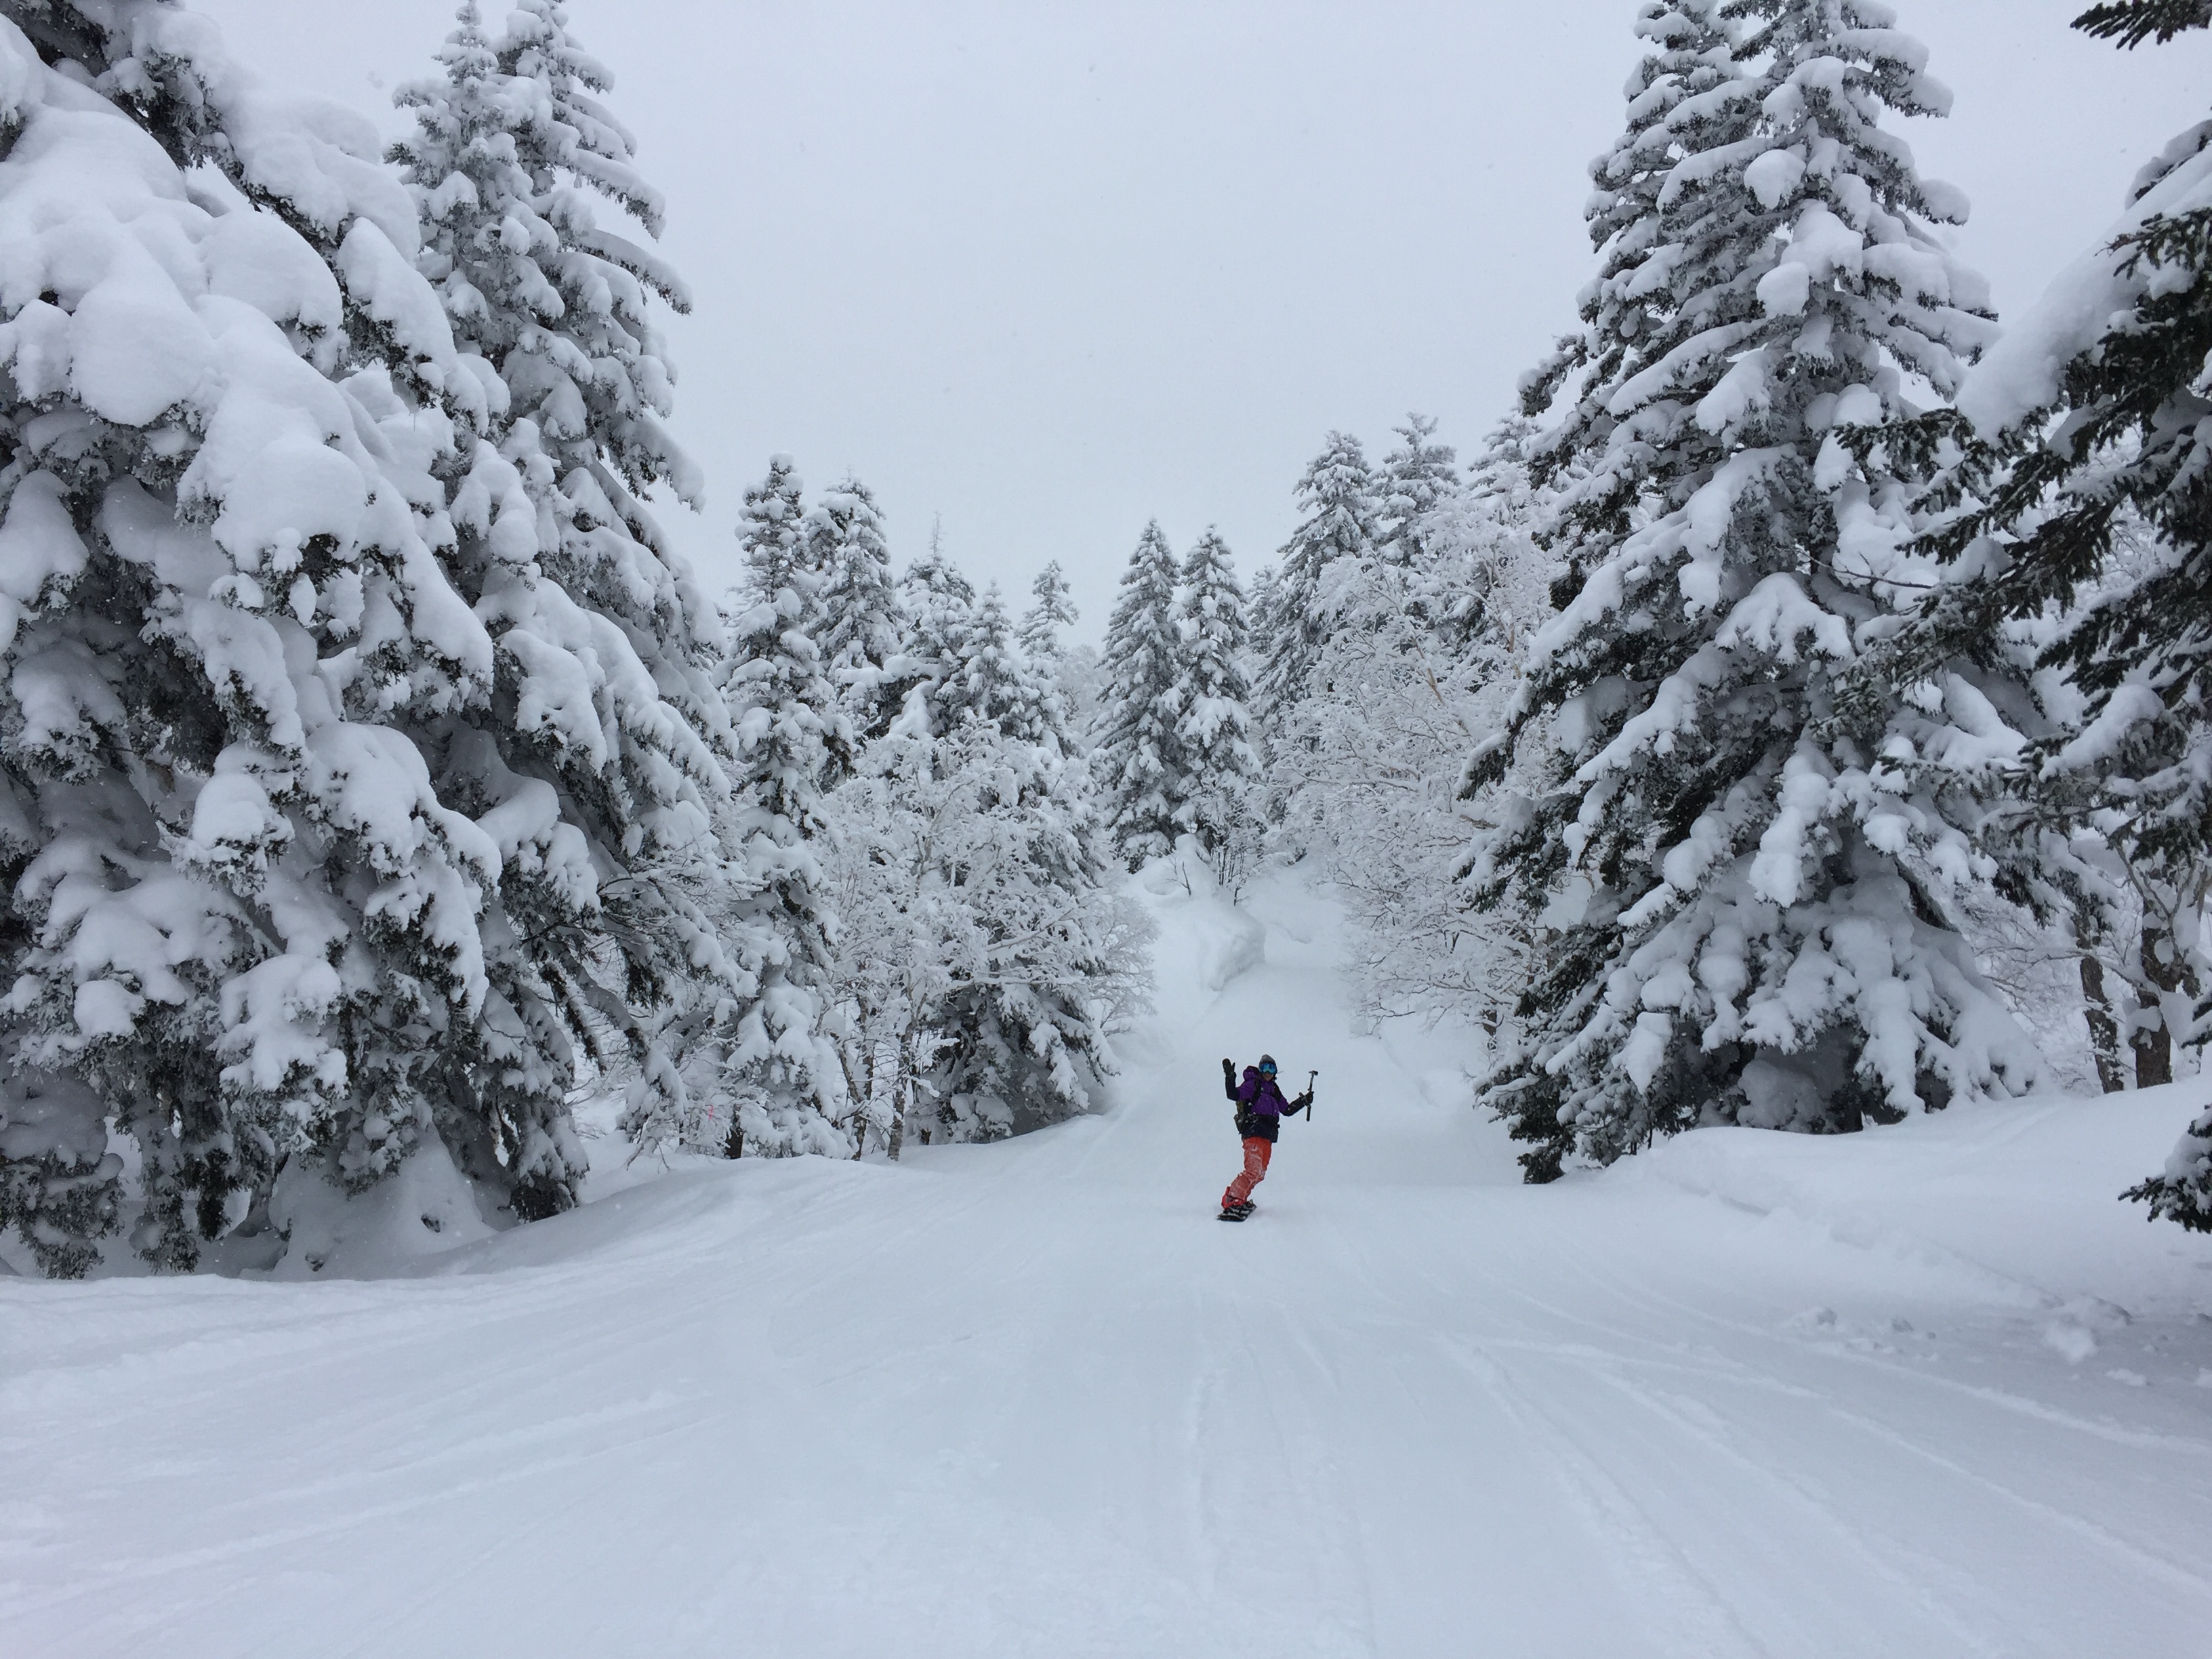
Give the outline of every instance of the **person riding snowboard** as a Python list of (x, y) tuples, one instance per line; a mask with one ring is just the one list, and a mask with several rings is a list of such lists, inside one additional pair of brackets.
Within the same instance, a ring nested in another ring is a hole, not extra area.
[(1222, 1060), (1226, 1097), (1238, 1104), (1236, 1122), (1243, 1146), (1243, 1170), (1231, 1182), (1222, 1199), (1221, 1218), (1242, 1221), (1256, 1208), (1250, 1200), (1251, 1190), (1265, 1177), (1283, 1115), (1309, 1108), (1312, 1098), (1311, 1089), (1293, 1102), (1285, 1098), (1277, 1081), (1277, 1063), (1272, 1056), (1263, 1054), (1257, 1066), (1247, 1066), (1240, 1085), (1231, 1060)]

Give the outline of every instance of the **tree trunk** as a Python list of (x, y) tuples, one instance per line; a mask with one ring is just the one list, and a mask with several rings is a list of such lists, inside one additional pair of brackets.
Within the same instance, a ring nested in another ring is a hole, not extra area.
[(2146, 909), (2138, 958), (2142, 978), (2137, 988), (2139, 1007), (2130, 1036), (2137, 1089), (2159, 1086), (2173, 1081), (2172, 1043), (2159, 994), (2180, 991), (2185, 974), (2178, 947), (2168, 926), (2155, 913)]
[(2122, 1057), (2118, 1026), (2106, 991), (2104, 965), (2087, 947), (2090, 942), (2087, 930), (2077, 917), (2075, 928), (2076, 944), (2082, 948), (2079, 961), (2079, 972), (2085, 1000), (2085, 1012), (2098, 1079), (2106, 1093), (2121, 1091), (2128, 1086), (2127, 1071)]

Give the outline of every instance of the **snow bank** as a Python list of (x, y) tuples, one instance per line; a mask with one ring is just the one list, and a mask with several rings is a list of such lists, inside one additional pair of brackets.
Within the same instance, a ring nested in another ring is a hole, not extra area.
[(1686, 1132), (1601, 1174), (1576, 1178), (1623, 1197), (1655, 1187), (1680, 1188), (1761, 1218), (1777, 1248), (1820, 1253), (1837, 1245), (1881, 1259), (1917, 1283), (1976, 1300), (2047, 1311), (2085, 1296), (2169, 1304), (2194, 1286), (2177, 1283), (2168, 1266), (2170, 1237), (2146, 1229), (2142, 1208), (2118, 1201), (2118, 1194), (2154, 1170), (2203, 1100), (2201, 1082), (2116, 1095), (1966, 1104), (1852, 1135), (1824, 1138), (1725, 1127)]
[(271, 1224), (289, 1243), (274, 1272), (278, 1278), (385, 1278), (423, 1261), (499, 1235), (480, 1212), (476, 1195), (441, 1143), (430, 1140), (416, 1146), (392, 1174), (358, 1197), (350, 1197), (314, 1170), (295, 1161), (279, 1176), (270, 1205)]

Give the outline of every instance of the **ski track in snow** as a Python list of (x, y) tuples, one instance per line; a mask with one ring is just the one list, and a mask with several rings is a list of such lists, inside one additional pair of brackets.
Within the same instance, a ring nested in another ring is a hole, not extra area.
[[(1265, 960), (1213, 988), (1232, 927), (1212, 900), (1160, 897), (1161, 1014), (1135, 1035), (1111, 1111), (997, 1147), (921, 1149), (902, 1168), (806, 1161), (685, 1170), (388, 1278), (300, 1284), (118, 1279), (74, 1285), (0, 1281), (0, 1654), (40, 1659), (103, 1656), (863, 1656), (1702, 1658), (2198, 1652), (2212, 1624), (2212, 1242), (2148, 1226), (2111, 1194), (2160, 1162), (2191, 1105), (2191, 1085), (2138, 1097), (1960, 1111), (1843, 1142), (1702, 1131), (1607, 1173), (1525, 1189), (1501, 1131), (1468, 1111), (1451, 1041), (1352, 1030), (1325, 904), (1281, 882), (1252, 901), (1269, 923)], [(1212, 1201), (1237, 1161), (1217, 1060), (1267, 1050), (1322, 1073), (1316, 1119), (1290, 1122), (1252, 1223), (1218, 1226)]]

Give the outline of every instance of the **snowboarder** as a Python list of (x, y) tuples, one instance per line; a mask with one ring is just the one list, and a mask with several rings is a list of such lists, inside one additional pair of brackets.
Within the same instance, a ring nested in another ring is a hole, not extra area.
[(1244, 1161), (1243, 1171), (1231, 1182), (1222, 1199), (1221, 1220), (1243, 1221), (1255, 1210), (1249, 1195), (1267, 1171), (1283, 1115), (1310, 1108), (1312, 1099), (1311, 1087), (1295, 1101), (1286, 1100), (1277, 1081), (1277, 1063), (1272, 1056), (1263, 1054), (1257, 1066), (1247, 1066), (1240, 1085), (1232, 1060), (1223, 1059), (1226, 1097), (1237, 1103), (1237, 1125), (1243, 1141)]

